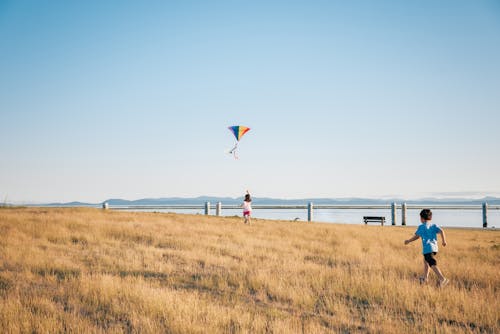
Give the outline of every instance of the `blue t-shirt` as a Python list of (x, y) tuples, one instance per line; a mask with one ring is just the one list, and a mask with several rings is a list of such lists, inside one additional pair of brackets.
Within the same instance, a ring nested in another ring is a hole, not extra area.
[(438, 246), (437, 233), (441, 232), (441, 228), (434, 224), (428, 222), (420, 225), (415, 233), (418, 236), (422, 239), (423, 253), (424, 254), (435, 252), (438, 252)]

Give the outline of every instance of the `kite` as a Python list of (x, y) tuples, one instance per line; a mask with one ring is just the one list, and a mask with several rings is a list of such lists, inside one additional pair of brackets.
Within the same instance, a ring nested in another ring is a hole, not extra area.
[(236, 150), (238, 146), (238, 143), (245, 133), (246, 134), (250, 129), (250, 128), (243, 126), (231, 126), (227, 128), (232, 132), (235, 137), (237, 141), (235, 145), (229, 152), (229, 154), (233, 154), (233, 155), (235, 159), (238, 159), (238, 156), (236, 154)]

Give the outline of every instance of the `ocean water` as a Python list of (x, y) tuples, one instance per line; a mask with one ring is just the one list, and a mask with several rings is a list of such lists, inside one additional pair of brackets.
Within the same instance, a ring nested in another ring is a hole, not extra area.
[[(391, 209), (314, 209), (313, 222), (330, 223), (359, 224), (363, 224), (363, 216), (385, 216), (387, 226), (391, 225)], [(438, 225), (445, 227), (455, 227), (482, 228), (482, 210), (457, 210), (433, 209), (433, 222)], [(307, 209), (254, 209), (252, 212), (252, 218), (298, 221), (307, 222)], [(500, 229), (500, 210), (496, 210), (488, 209), (488, 228), (495, 228)], [(407, 226), (418, 226), (420, 222), (419, 214), (421, 209), (407, 209)], [(204, 214), (204, 209), (197, 210), (189, 209), (171, 209), (149, 210), (140, 210), (143, 211), (170, 212), (189, 214)], [(239, 209), (226, 209), (222, 211), (222, 216), (242, 216), (242, 211)], [(396, 225), (401, 225), (402, 220), (401, 215), (401, 210), (398, 210)], [(211, 215), (215, 215), (215, 210), (211, 209)]]

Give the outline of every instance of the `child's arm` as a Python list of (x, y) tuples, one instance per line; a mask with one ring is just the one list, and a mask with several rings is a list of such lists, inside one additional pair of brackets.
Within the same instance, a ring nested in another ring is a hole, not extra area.
[(444, 231), (441, 229), (439, 233), (441, 236), (442, 241), (442, 245), (445, 246), (447, 245), (446, 238)]
[(404, 244), (405, 242), (405, 246), (406, 245), (420, 238), (419, 236), (415, 234), (412, 238), (405, 240)]

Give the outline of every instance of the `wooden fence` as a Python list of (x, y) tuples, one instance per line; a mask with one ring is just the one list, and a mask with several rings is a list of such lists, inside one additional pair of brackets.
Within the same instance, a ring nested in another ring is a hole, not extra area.
[[(407, 221), (407, 210), (412, 209), (453, 210), (482, 210), (482, 224), (483, 228), (488, 228), (488, 210), (500, 210), (500, 205), (488, 205), (486, 202), (478, 205), (441, 205), (431, 204), (427, 205), (417, 204), (395, 203), (384, 205), (340, 205), (336, 204), (332, 205), (325, 204), (315, 205), (311, 202), (304, 205), (252, 205), (254, 210), (265, 210), (300, 209), (307, 210), (308, 221), (313, 223), (315, 210), (333, 209), (338, 210), (387, 209), (391, 209), (391, 225), (397, 225), (398, 213), (401, 215), (401, 225), (406, 225)], [(202, 205), (110, 205), (106, 202), (102, 206), (104, 209), (125, 210), (204, 210), (205, 215), (211, 214), (211, 202), (206, 202)], [(230, 210), (241, 209), (240, 205), (224, 205), (219, 201), (215, 206), (215, 216), (222, 216), (223, 210)]]

